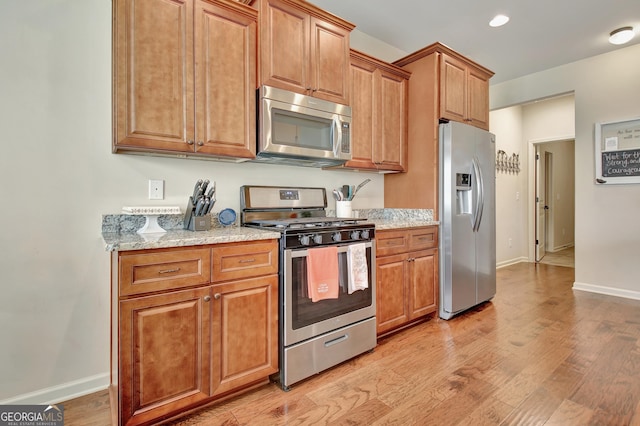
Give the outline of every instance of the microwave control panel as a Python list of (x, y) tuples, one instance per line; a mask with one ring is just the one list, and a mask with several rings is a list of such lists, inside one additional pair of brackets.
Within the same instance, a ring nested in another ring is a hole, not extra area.
[(346, 122), (342, 122), (342, 133), (341, 152), (347, 154), (351, 152), (350, 147), (350, 123)]

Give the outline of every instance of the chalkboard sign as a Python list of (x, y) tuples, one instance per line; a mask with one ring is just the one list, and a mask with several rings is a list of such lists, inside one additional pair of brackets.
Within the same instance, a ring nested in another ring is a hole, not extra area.
[(605, 123), (597, 123), (595, 130), (596, 183), (603, 184), (640, 183), (640, 118), (630, 120)]

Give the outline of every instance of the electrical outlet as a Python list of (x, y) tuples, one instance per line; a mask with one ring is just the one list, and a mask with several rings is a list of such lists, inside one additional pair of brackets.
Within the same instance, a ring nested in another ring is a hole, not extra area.
[(164, 180), (149, 180), (149, 200), (164, 200)]
[(520, 193), (521, 192), (517, 191), (515, 196), (515, 200), (518, 201), (519, 201), (520, 197)]
[(509, 238), (508, 241), (508, 247), (511, 248), (512, 246), (512, 238)]

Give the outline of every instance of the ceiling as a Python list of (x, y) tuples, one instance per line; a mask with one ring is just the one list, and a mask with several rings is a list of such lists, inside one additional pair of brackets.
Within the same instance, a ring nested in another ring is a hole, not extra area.
[[(409, 54), (436, 41), (440, 42), (495, 72), (491, 82), (493, 84), (632, 45), (640, 42), (640, 0), (451, 0), (445, 1), (421, 0), (307, 0), (320, 7), (355, 24), (357, 30), (397, 48)], [(615, 46), (608, 43), (608, 36), (611, 31), (622, 26), (633, 26), (637, 36), (625, 46)], [(488, 21), (498, 13), (507, 14), (511, 19), (507, 24), (498, 28), (489, 28)]]

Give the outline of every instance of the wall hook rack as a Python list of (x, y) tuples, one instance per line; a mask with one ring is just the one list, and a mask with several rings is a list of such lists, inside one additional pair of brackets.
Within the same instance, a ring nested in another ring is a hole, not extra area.
[(519, 154), (514, 153), (510, 156), (503, 150), (498, 150), (496, 156), (496, 170), (499, 172), (512, 174), (518, 174), (520, 171), (520, 165)]

